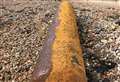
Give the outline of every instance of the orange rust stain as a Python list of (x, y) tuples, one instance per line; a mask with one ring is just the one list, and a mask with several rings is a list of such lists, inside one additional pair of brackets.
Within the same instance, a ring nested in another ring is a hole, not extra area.
[(86, 77), (85, 73), (84, 62), (82, 56), (82, 52), (80, 47), (80, 43), (78, 33), (76, 22), (76, 17), (74, 13), (74, 11), (71, 4), (66, 0), (64, 0), (61, 2), (59, 16), (58, 15), (58, 20), (60, 20), (60, 24), (56, 27), (55, 33), (56, 37), (53, 44), (52, 49), (52, 68), (51, 72), (46, 81), (47, 82), (86, 82)]

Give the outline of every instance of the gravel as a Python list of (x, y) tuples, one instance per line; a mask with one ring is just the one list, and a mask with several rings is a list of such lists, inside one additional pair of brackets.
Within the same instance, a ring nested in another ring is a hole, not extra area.
[[(59, 3), (55, 0), (11, 0), (7, 1), (3, 0), (2, 3), (0, 1), (0, 82), (30, 82), (31, 75), (33, 71), (37, 59), (42, 49), (43, 43), (47, 35), (47, 31), (50, 26), (55, 18), (56, 11)], [(120, 17), (120, 8), (118, 7), (112, 7), (108, 5), (109, 6), (95, 4), (91, 3), (77, 2), (79, 3), (73, 3), (77, 17), (77, 23), (79, 28), (79, 32), (81, 41), (81, 45), (83, 50), (83, 54), (85, 62), (87, 78), (88, 78), (88, 82), (120, 82), (120, 21), (119, 23)]]
[(119, 23), (120, 17), (120, 9), (103, 5), (97, 5), (90, 3), (85, 3), (81, 2), (81, 3), (74, 4), (75, 10), (76, 11), (78, 24), (81, 43), (83, 51), (84, 54), (83, 54), (85, 62), (87, 76), (88, 78), (88, 82), (120, 82), (120, 27)]
[(10, 0), (8, 1), (4, 1), (1, 3), (0, 4), (0, 38), (0, 82), (30, 82), (31, 75), (32, 73), (38, 57), (42, 48), (44, 39), (47, 35), (47, 30), (55, 17), (55, 13), (57, 9), (57, 5), (58, 3), (54, 1), (30, 0), (19, 0), (21, 1), (14, 0)]

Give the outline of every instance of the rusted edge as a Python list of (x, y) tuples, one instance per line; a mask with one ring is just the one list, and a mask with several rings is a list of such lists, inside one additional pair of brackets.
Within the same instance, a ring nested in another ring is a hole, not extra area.
[[(48, 30), (48, 35), (45, 40), (42, 50), (37, 61), (37, 63), (32, 75), (32, 82), (45, 82), (45, 81), (49, 75), (52, 68), (52, 64), (51, 60), (52, 50), (51, 49), (53, 48), (51, 48), (55, 38), (55, 29), (59, 24), (60, 21), (57, 19), (58, 13), (57, 13), (55, 17), (55, 20), (53, 20), (52, 24)], [(59, 13), (59, 9), (58, 7), (58, 11)]]

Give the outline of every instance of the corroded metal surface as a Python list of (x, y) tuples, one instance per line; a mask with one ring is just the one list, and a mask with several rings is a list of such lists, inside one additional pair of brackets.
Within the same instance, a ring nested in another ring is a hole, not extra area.
[(59, 25), (56, 26), (56, 28), (52, 28), (49, 32), (50, 33), (47, 41), (46, 42), (43, 50), (47, 50), (41, 53), (42, 55), (42, 57), (40, 57), (36, 68), (33, 74), (33, 82), (86, 82), (86, 77), (85, 72), (84, 63), (82, 55), (82, 51), (80, 47), (80, 43), (78, 33), (76, 22), (76, 18), (74, 12), (74, 11), (71, 4), (66, 0), (62, 0), (60, 7), (60, 8), (57, 20), (59, 20)]
[(56, 24), (54, 24), (49, 28), (48, 32), (48, 36), (45, 41), (43, 48), (41, 52), (41, 56), (39, 58), (37, 62), (36, 68), (35, 68), (33, 73), (32, 82), (45, 82), (45, 81), (49, 74), (51, 70), (52, 64), (51, 66), (51, 61), (52, 49), (51, 48), (53, 44), (55, 37), (55, 33), (54, 29), (55, 31), (55, 27), (57, 23), (58, 22), (53, 22)]

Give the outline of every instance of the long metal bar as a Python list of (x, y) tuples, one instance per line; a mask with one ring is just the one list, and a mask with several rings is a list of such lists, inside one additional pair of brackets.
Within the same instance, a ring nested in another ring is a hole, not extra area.
[(32, 82), (87, 82), (86, 76), (85, 73), (85, 69), (84, 64), (81, 47), (80, 48), (80, 43), (77, 26), (76, 23), (76, 18), (73, 7), (72, 6), (68, 0), (62, 0), (60, 5), (59, 12), (57, 20), (59, 22), (57, 26), (54, 29), (54, 27), (48, 32), (50, 33), (47, 41), (46, 42), (44, 49), (46, 48), (46, 51), (43, 52), (41, 58), (39, 58), (38, 64), (37, 64), (35, 69), (33, 73), (33, 78)]

